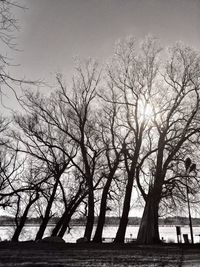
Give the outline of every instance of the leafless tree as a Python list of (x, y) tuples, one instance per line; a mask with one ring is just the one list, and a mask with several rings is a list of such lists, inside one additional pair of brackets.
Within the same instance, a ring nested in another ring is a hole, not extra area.
[(11, 240), (16, 242), (20, 239), (19, 238), (24, 226), (30, 212), (30, 210), (35, 202), (39, 199), (41, 191), (41, 188), (36, 185), (34, 188), (34, 184), (37, 184), (40, 178), (41, 174), (40, 169), (34, 167), (34, 166), (33, 162), (29, 162), (20, 175), (20, 183), (25, 184), (26, 182), (27, 190), (20, 192), (16, 192), (15, 197), (15, 203), (16, 207), (15, 216), (15, 223), (16, 227), (14, 233)]
[(87, 223), (85, 231), (85, 238), (90, 241), (94, 220), (94, 176), (98, 181), (97, 169), (101, 167), (97, 163), (102, 150), (99, 146), (98, 138), (98, 134), (95, 129), (97, 124), (96, 117), (96, 112), (94, 108), (96, 105), (97, 91), (99, 83), (100, 75), (97, 64), (89, 60), (82, 65), (84, 66), (78, 65), (76, 69), (76, 74), (73, 78), (72, 83), (72, 88), (67, 88), (60, 74), (57, 77), (58, 84), (60, 88), (52, 98), (51, 102), (51, 106), (48, 110), (40, 105), (43, 115), (48, 119), (49, 124), (53, 125), (61, 133), (70, 140), (70, 144), (78, 148), (77, 156), (74, 159), (68, 154), (72, 165), (79, 170), (80, 173), (85, 180), (87, 185), (88, 195), (88, 210)]
[(190, 48), (179, 43), (170, 49), (168, 59), (161, 69), (160, 67), (159, 90), (152, 100), (155, 106), (156, 114), (153, 125), (155, 126), (153, 141), (158, 150), (152, 156), (153, 158), (151, 167), (153, 171), (149, 190), (145, 197), (145, 192), (141, 190), (146, 202), (137, 240), (141, 243), (157, 243), (160, 241), (158, 227), (158, 217), (159, 205), (163, 195), (166, 190), (166, 184), (177, 185), (177, 178), (171, 179), (170, 174), (172, 174), (173, 165), (184, 150), (185, 147), (189, 147), (193, 142), (199, 138), (199, 93), (200, 85), (199, 81), (200, 67), (199, 53)]
[[(26, 147), (23, 151), (21, 147), (22, 151), (38, 159), (46, 162), (48, 170), (57, 168), (58, 161), (66, 167), (64, 163), (67, 159), (70, 167), (76, 168), (84, 179), (87, 185), (88, 205), (88, 217), (85, 236), (89, 241), (91, 235), (94, 219), (94, 177), (98, 181), (97, 169), (102, 167), (97, 165), (97, 161), (100, 156), (102, 150), (99, 146), (97, 131), (95, 129), (97, 123), (95, 119), (95, 112), (93, 108), (95, 107), (95, 99), (97, 95), (96, 91), (98, 86), (100, 73), (97, 69), (97, 64), (90, 60), (82, 67), (78, 65), (76, 71), (76, 75), (73, 79), (71, 89), (66, 87), (60, 75), (56, 76), (60, 88), (50, 98), (46, 99), (38, 94), (35, 95), (26, 91), (26, 100), (22, 102), (28, 112), (27, 116), (15, 116), (15, 120), (20, 127), (26, 137), (19, 135), (13, 132), (13, 136)], [(56, 193), (57, 189), (59, 188), (60, 178), (54, 181), (57, 181), (56, 186), (52, 192)], [(63, 170), (60, 165), (59, 171)]]
[(104, 108), (102, 109), (99, 123), (100, 139), (101, 137), (102, 146), (104, 150), (102, 154), (102, 158), (103, 174), (101, 196), (98, 219), (96, 230), (94, 235), (93, 242), (102, 242), (103, 227), (104, 227), (106, 217), (106, 213), (110, 208), (108, 205), (109, 198), (113, 199), (115, 195), (119, 194), (115, 184), (118, 184), (119, 177), (123, 179), (121, 176), (120, 165), (122, 165), (122, 153), (125, 136), (122, 135), (120, 130), (121, 130), (120, 124), (118, 120), (118, 116), (119, 108), (115, 102), (116, 95), (112, 91), (109, 97), (101, 95), (103, 101), (102, 105)]
[[(67, 168), (70, 168), (70, 161), (67, 153), (69, 153), (72, 159), (76, 154), (76, 148), (71, 146), (70, 145), (65, 138), (63, 139), (50, 123), (49, 124), (43, 119), (36, 106), (34, 106), (32, 100), (34, 99), (33, 94), (30, 98), (31, 93), (27, 99), (26, 97), (26, 108), (29, 108), (29, 114), (25, 115), (15, 115), (14, 117), (16, 125), (19, 130), (15, 129), (9, 136), (19, 143), (18, 151), (25, 154), (29, 159), (33, 159), (35, 163), (34, 164), (38, 165), (43, 172), (43, 176), (39, 182), (36, 185), (40, 188), (43, 193), (44, 199), (46, 203), (46, 207), (44, 212), (43, 219), (36, 237), (37, 239), (41, 239), (43, 235), (50, 217), (52, 206), (56, 196), (57, 190), (58, 189), (61, 177), (65, 172)], [(65, 154), (65, 147), (67, 152)]]
[(151, 98), (153, 94), (152, 87), (156, 80), (158, 69), (158, 55), (161, 50), (154, 37), (148, 37), (141, 45), (139, 49), (137, 46), (136, 41), (132, 38), (119, 42), (116, 48), (115, 54), (108, 70), (108, 86), (112, 92), (116, 95), (115, 102), (120, 108), (119, 117), (122, 133), (127, 136), (123, 146), (124, 164), (127, 174), (127, 181), (122, 214), (119, 227), (116, 235), (115, 242), (124, 242), (125, 233), (128, 221), (128, 217), (130, 206), (133, 185), (136, 173), (136, 168), (145, 144), (144, 140), (148, 134), (148, 128), (151, 120), (149, 112), (153, 112), (153, 110), (149, 110)]

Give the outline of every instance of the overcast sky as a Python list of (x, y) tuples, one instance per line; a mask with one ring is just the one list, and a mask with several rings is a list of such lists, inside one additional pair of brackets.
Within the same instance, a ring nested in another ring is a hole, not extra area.
[(141, 38), (150, 33), (158, 37), (163, 44), (170, 44), (178, 40), (180, 40), (199, 49), (200, 45), (200, 0), (55, 0), (20, 0), (19, 3), (25, 5), (27, 9), (17, 11), (16, 16), (19, 20), (21, 30), (16, 34), (18, 47), (22, 52), (10, 52), (13, 61), (20, 66), (11, 68), (10, 71), (15, 73), (19, 77), (24, 77), (34, 79), (43, 79), (52, 82), (56, 72), (61, 72), (68, 77), (71, 75), (73, 64), (73, 57), (78, 55), (82, 58), (93, 57), (101, 61), (106, 60), (112, 53), (115, 41), (126, 36), (131, 35), (137, 38)]
[(132, 35), (141, 38), (150, 33), (160, 38), (163, 43), (171, 43), (177, 40), (181, 40), (195, 47), (200, 47), (200, 0), (93, 0), (25, 0), (25, 4), (28, 9), (24, 12), (21, 11), (18, 17), (21, 30), (17, 35), (18, 39), (18, 45), (22, 52), (15, 53), (16, 61), (21, 65), (20, 72), (35, 77), (48, 78), (50, 74), (59, 71), (67, 72), (71, 70), (73, 56), (79, 55), (81, 57), (95, 57), (98, 59), (104, 59), (111, 55), (115, 41), (120, 38)]

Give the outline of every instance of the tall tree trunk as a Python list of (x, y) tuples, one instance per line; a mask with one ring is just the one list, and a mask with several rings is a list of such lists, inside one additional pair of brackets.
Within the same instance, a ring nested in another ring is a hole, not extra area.
[(153, 244), (160, 243), (159, 231), (158, 220), (158, 216), (159, 202), (156, 198), (155, 199), (153, 194), (151, 194), (147, 199), (144, 210), (137, 238), (137, 242), (141, 244)]
[(94, 193), (92, 181), (91, 180), (90, 185), (88, 191), (88, 209), (87, 220), (85, 230), (84, 237), (85, 237), (88, 242), (89, 240), (90, 242), (92, 233), (94, 222)]
[(137, 241), (138, 243), (145, 244), (153, 244), (160, 243), (159, 231), (158, 218), (159, 205), (161, 198), (162, 188), (167, 168), (167, 166), (163, 167), (163, 159), (165, 142), (165, 138), (166, 132), (161, 132), (158, 144), (158, 149), (156, 165), (156, 171), (154, 179), (154, 183), (150, 184), (148, 196), (147, 197), (145, 206), (138, 234)]
[(39, 197), (39, 194), (37, 194), (35, 198), (31, 200), (30, 198), (30, 200), (24, 211), (24, 212), (21, 218), (20, 217), (20, 221), (19, 224), (18, 224), (16, 229), (13, 235), (12, 240), (13, 241), (18, 242), (19, 237), (22, 230), (25, 224), (28, 214), (30, 208), (35, 202)]
[(127, 154), (125, 152), (125, 164), (128, 176), (128, 181), (126, 187), (125, 195), (124, 199), (122, 215), (120, 221), (118, 230), (115, 238), (114, 243), (124, 243), (125, 235), (128, 222), (128, 217), (130, 209), (130, 205), (132, 193), (133, 184), (135, 176), (136, 167), (139, 155), (140, 147), (141, 147), (142, 139), (143, 128), (141, 125), (141, 130), (140, 130), (133, 157), (130, 169), (129, 170), (127, 158)]
[(114, 243), (123, 243), (125, 238), (126, 229), (128, 222), (128, 216), (130, 208), (130, 204), (132, 192), (134, 178), (134, 174), (128, 177), (128, 182), (126, 188), (125, 196), (124, 201), (122, 215), (120, 221), (120, 222), (117, 233), (115, 238)]
[(93, 240), (93, 242), (101, 243), (102, 241), (102, 237), (103, 229), (105, 222), (106, 211), (107, 205), (107, 197), (109, 190), (112, 179), (109, 177), (111, 179), (108, 179), (104, 187), (102, 194), (101, 202), (100, 207), (100, 212), (99, 214), (97, 227), (95, 233)]
[(46, 208), (44, 217), (35, 238), (37, 240), (42, 239), (43, 236), (45, 231), (50, 218), (50, 213), (51, 209), (55, 196), (58, 185), (59, 179), (61, 177), (57, 178), (53, 188), (53, 190), (49, 200)]
[(88, 159), (87, 149), (86, 148), (84, 138), (85, 140), (84, 133), (84, 129), (82, 126), (81, 133), (81, 149), (83, 160), (85, 171), (85, 177), (88, 189), (88, 205), (87, 220), (85, 230), (84, 237), (88, 242), (92, 239), (91, 238), (94, 222), (94, 197), (93, 178), (93, 173), (90, 165)]
[(114, 175), (116, 171), (119, 164), (119, 160), (120, 154), (118, 154), (116, 158), (116, 160), (113, 167), (110, 170), (110, 172), (105, 185), (103, 189), (101, 200), (100, 209), (97, 226), (93, 240), (93, 242), (101, 243), (102, 241), (102, 237), (103, 229), (105, 222), (106, 213), (107, 205), (107, 198), (111, 183)]

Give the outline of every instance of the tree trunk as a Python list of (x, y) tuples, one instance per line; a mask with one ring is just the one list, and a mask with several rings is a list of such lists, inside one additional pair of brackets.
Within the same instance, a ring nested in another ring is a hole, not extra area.
[(115, 238), (114, 243), (124, 243), (125, 233), (126, 233), (126, 229), (128, 222), (128, 216), (130, 208), (130, 204), (132, 192), (133, 183), (134, 179), (134, 175), (130, 175), (128, 179), (128, 182), (126, 188), (125, 196), (124, 200), (122, 216), (121, 217), (119, 227)]
[(93, 240), (93, 242), (100, 243), (102, 242), (102, 237), (103, 229), (105, 222), (106, 211), (107, 205), (107, 197), (110, 186), (112, 179), (108, 179), (104, 187), (101, 200), (100, 208), (100, 212), (99, 214), (97, 227), (95, 233)]
[(66, 215), (67, 217), (67, 211), (65, 211), (57, 223), (52, 231), (51, 237), (52, 236), (57, 236), (59, 231), (62, 226), (63, 222), (65, 218)]
[(21, 218), (19, 224), (18, 224), (16, 229), (13, 235), (12, 240), (12, 241), (17, 242), (18, 242), (19, 237), (22, 230), (25, 224), (28, 214), (30, 208), (39, 197), (39, 194), (37, 194), (35, 198), (29, 201), (28, 205), (27, 205)]
[(58, 178), (57, 178), (53, 188), (53, 190), (47, 205), (44, 217), (35, 238), (37, 240), (42, 239), (43, 236), (49, 220), (50, 218), (50, 213), (51, 209), (55, 196), (58, 185), (58, 181), (60, 177)]
[(130, 169), (129, 170), (126, 154), (125, 155), (125, 164), (128, 176), (128, 181), (126, 187), (125, 195), (124, 199), (122, 215), (120, 221), (118, 230), (115, 238), (114, 243), (124, 243), (125, 235), (128, 222), (128, 218), (132, 193), (133, 184), (135, 175), (136, 167), (139, 155), (139, 153), (142, 141), (142, 127), (141, 130), (139, 134), (139, 139), (137, 140), (135, 150)]
[(59, 237), (63, 238), (64, 235), (67, 229), (68, 227), (69, 229), (69, 225), (72, 215), (72, 213), (71, 213), (69, 214), (67, 215), (69, 216), (65, 216), (62, 226), (58, 234)]
[(61, 226), (60, 229), (59, 233), (58, 234), (59, 237), (63, 237), (66, 231), (69, 226), (70, 221), (73, 215), (80, 204), (85, 197), (87, 193), (84, 193), (80, 198), (75, 201), (74, 201), (73, 205), (71, 205), (70, 209), (68, 211), (65, 216)]
[(159, 201), (155, 199), (153, 194), (151, 194), (147, 199), (144, 210), (137, 238), (137, 242), (141, 244), (155, 244), (160, 243), (159, 231), (158, 222), (158, 217)]
[[(65, 210), (63, 214), (52, 231), (52, 232), (51, 236), (58, 236), (63, 237), (67, 229), (67, 228), (72, 216), (73, 215), (80, 204), (86, 196), (87, 194), (87, 192), (82, 193), (82, 182), (79, 187), (79, 189), (74, 197), (70, 202), (68, 205), (66, 202), (65, 209)], [(70, 217), (69, 219), (67, 218)]]
[(90, 242), (92, 233), (94, 222), (94, 194), (93, 187), (94, 186), (90, 185), (88, 191), (88, 212), (86, 226), (84, 236), (88, 242), (89, 240)]
[(159, 205), (161, 198), (162, 188), (167, 168), (167, 166), (166, 165), (164, 169), (163, 167), (163, 157), (164, 153), (165, 141), (166, 132), (162, 132), (159, 139), (156, 166), (156, 171), (153, 184), (149, 184), (149, 192), (147, 196), (146, 202), (139, 230), (137, 240), (138, 243), (145, 244), (153, 244), (160, 243), (158, 220), (158, 217)]

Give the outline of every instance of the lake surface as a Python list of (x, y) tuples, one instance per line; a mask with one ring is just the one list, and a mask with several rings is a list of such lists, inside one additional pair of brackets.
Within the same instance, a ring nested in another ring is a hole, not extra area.
[[(160, 234), (160, 238), (162, 238), (167, 242), (177, 242), (176, 231), (176, 227), (174, 226), (160, 226), (159, 229)], [(67, 242), (76, 242), (77, 238), (83, 237), (85, 227), (83, 226), (73, 226), (70, 231), (70, 233), (66, 233), (63, 239)], [(39, 227), (34, 225), (32, 226), (28, 226), (24, 227), (23, 231), (20, 237), (20, 241), (30, 240), (34, 240), (36, 234)], [(2, 241), (5, 240), (10, 240), (13, 234), (14, 230), (14, 226), (0, 226), (0, 237)], [(114, 238), (116, 234), (118, 227), (116, 226), (105, 226), (103, 233), (103, 237), (108, 238)], [(126, 238), (134, 238), (134, 240), (137, 236), (138, 231), (139, 227), (137, 226), (128, 226), (126, 232)], [(200, 242), (200, 227), (193, 227), (194, 238), (194, 242), (196, 243)], [(190, 231), (188, 226), (182, 226), (181, 228), (182, 240), (183, 242), (183, 234), (188, 234), (190, 240)], [(44, 237), (45, 236), (49, 236), (53, 227), (54, 226), (50, 226), (46, 229)]]

